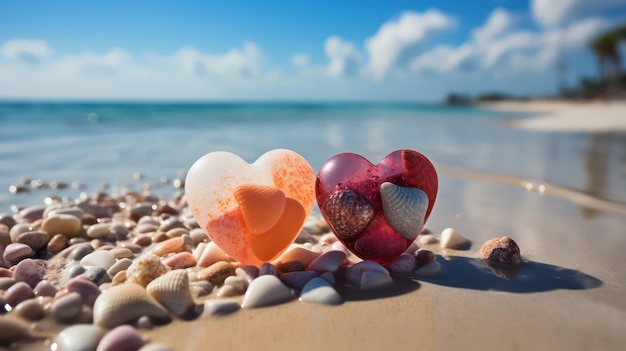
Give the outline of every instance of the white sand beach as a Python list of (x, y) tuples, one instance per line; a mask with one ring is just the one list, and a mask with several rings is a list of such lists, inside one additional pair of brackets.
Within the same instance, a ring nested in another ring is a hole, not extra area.
[(534, 130), (555, 131), (578, 131), (597, 132), (626, 131), (626, 101), (585, 101), (541, 100), (532, 100), (528, 101), (508, 101), (488, 103), (483, 106), (490, 108), (506, 111), (529, 112), (537, 115), (531, 118), (519, 120), (513, 123), (515, 127)]

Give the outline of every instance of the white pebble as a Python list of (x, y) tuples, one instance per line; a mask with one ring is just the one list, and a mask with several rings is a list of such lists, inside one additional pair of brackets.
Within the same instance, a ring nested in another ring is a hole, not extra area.
[(77, 324), (68, 327), (63, 330), (56, 336), (55, 341), (59, 349), (65, 351), (95, 350), (100, 340), (108, 330), (92, 324)]
[(343, 300), (336, 290), (324, 279), (319, 277), (316, 277), (309, 281), (303, 288), (299, 299), (300, 301), (331, 305), (336, 305), (341, 304)]
[(243, 301), (241, 306), (244, 308), (254, 308), (274, 305), (284, 303), (294, 298), (294, 291), (281, 282), (279, 278), (273, 275), (264, 275), (257, 278), (251, 282), (244, 296)]
[(442, 231), (440, 244), (442, 248), (447, 248), (451, 249), (460, 248), (469, 244), (471, 242), (467, 238), (463, 237), (460, 233), (453, 228), (447, 228)]
[(225, 315), (232, 313), (240, 309), (240, 306), (237, 301), (228, 299), (209, 299), (204, 301), (204, 307), (203, 311), (202, 316), (206, 316)]

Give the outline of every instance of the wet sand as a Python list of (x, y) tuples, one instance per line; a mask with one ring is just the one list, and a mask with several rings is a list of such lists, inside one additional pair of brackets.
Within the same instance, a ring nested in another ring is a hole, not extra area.
[[(295, 301), (282, 305), (258, 309), (243, 309), (231, 315), (220, 317), (205, 317), (189, 322), (178, 321), (146, 332), (145, 336), (156, 342), (162, 342), (180, 350), (212, 348), (223, 350), (359, 350), (402, 349), (444, 350), (453, 349), (475, 350), (506, 349), (561, 350), (618, 350), (626, 343), (626, 269), (626, 237), (626, 216), (624, 203), (595, 197), (591, 194), (536, 180), (481, 173), (434, 164), (440, 173), (440, 191), (431, 217), (426, 226), (437, 235), (446, 227), (453, 227), (472, 241), (471, 249), (462, 251), (441, 249), (436, 244), (424, 247), (435, 252), (444, 270), (440, 275), (424, 279), (409, 279), (381, 292), (367, 294), (350, 292), (342, 305), (333, 307), (317, 305)], [(503, 279), (492, 272), (480, 258), (480, 246), (487, 240), (504, 234), (517, 241), (526, 262), (514, 279)], [(526, 128), (536, 122), (534, 129), (551, 118), (583, 118), (567, 112), (570, 107), (544, 107), (530, 104), (516, 112), (550, 111), (550, 116), (518, 120), (515, 125)], [(601, 106), (582, 108), (595, 110), (598, 116), (603, 116)], [(47, 349), (43, 344), (36, 344), (31, 349)], [(592, 125), (577, 131), (593, 131)], [(579, 171), (598, 172), (593, 169)]]

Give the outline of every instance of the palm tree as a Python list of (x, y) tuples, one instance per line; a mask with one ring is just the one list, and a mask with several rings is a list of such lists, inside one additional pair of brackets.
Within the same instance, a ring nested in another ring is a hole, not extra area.
[(619, 47), (619, 42), (626, 39), (626, 25), (622, 25), (601, 34), (591, 42), (590, 47), (597, 57), (598, 61), (601, 78), (605, 84), (617, 79), (621, 76), (621, 57)]

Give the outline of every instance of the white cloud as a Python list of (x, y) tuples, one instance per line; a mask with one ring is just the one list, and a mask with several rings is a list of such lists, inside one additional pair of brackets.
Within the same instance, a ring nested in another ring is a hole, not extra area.
[(295, 67), (302, 68), (303, 68), (309, 65), (309, 55), (305, 53), (300, 53), (292, 55), (291, 59), (292, 63)]
[(423, 13), (409, 12), (404, 12), (397, 21), (390, 21), (382, 25), (376, 34), (366, 41), (366, 47), (369, 57), (369, 61), (366, 69), (374, 78), (379, 80), (385, 78), (391, 70), (398, 66), (404, 66), (409, 64), (411, 57), (416, 46), (424, 41), (434, 33), (452, 28), (456, 25), (456, 20), (437, 10), (429, 10)]
[(183, 48), (174, 54), (172, 58), (177, 64), (181, 65), (185, 73), (192, 76), (207, 77), (243, 77), (255, 75), (259, 73), (262, 56), (260, 48), (252, 42), (244, 42), (243, 50), (235, 49), (230, 49), (227, 53), (220, 55), (205, 54), (192, 47), (187, 47)]
[(488, 19), (484, 25), (474, 30), (472, 33), (473, 40), (479, 44), (488, 43), (511, 28), (515, 21), (514, 16), (509, 12), (500, 8), (496, 8), (491, 13)]
[(429, 51), (415, 58), (410, 65), (410, 70), (416, 72), (429, 70), (444, 73), (454, 71), (460, 67), (471, 58), (474, 53), (474, 47), (467, 43), (465, 43), (457, 48), (447, 45), (440, 45)]
[(614, 7), (614, 6), (626, 4), (626, 0), (532, 0), (531, 9), (534, 19), (541, 24), (545, 26), (553, 26), (560, 25), (578, 19), (584, 15), (587, 16), (595, 13), (600, 10)]
[(352, 76), (357, 73), (359, 60), (359, 55), (352, 43), (343, 41), (339, 36), (329, 36), (325, 42), (325, 51), (330, 61), (328, 72), (330, 76), (338, 77), (343, 76)]
[(37, 40), (14, 39), (5, 42), (0, 49), (4, 57), (8, 59), (34, 64), (38, 63), (47, 58), (50, 54), (49, 48), (46, 42)]

